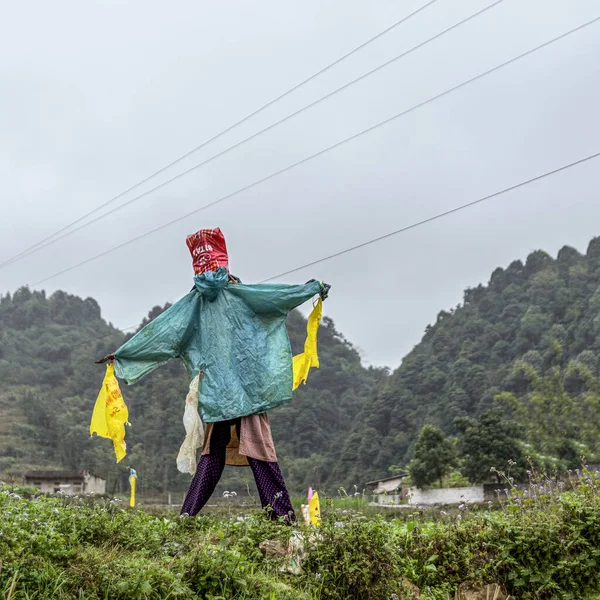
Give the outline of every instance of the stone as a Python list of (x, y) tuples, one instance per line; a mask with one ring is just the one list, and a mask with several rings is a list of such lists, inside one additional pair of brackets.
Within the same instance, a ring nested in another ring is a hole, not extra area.
[(460, 584), (456, 594), (456, 600), (508, 600), (509, 598), (503, 588), (498, 584), (486, 584), (468, 581)]
[(402, 600), (421, 600), (420, 589), (406, 578), (402, 578), (400, 585), (400, 594), (399, 598)]
[(282, 541), (276, 540), (267, 540), (269, 539), (263, 541), (259, 544), (259, 548), (263, 554), (263, 555), (268, 556), (282, 557), (287, 555), (287, 550)]

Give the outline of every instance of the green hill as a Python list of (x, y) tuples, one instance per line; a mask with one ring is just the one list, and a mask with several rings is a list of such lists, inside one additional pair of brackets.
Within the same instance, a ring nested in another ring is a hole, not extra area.
[[(127, 337), (103, 320), (97, 302), (57, 292), (47, 299), (46, 294), (22, 288), (12, 295), (0, 298), (0, 475), (5, 478), (18, 478), (28, 468), (53, 466), (72, 469), (86, 469), (108, 478), (110, 491), (126, 486), (126, 464), (116, 465), (109, 440), (90, 439), (88, 431), (92, 409), (105, 370), (93, 361), (119, 346)], [(279, 456), (291, 487), (299, 490), (310, 482), (314, 466), (318, 464), (327, 479), (365, 399), (374, 395), (379, 384), (387, 375), (386, 371), (362, 368), (358, 353), (336, 330), (332, 321), (326, 317), (318, 334), (322, 369), (312, 372), (308, 383), (296, 392), (294, 402), (273, 412), (271, 419)], [(136, 468), (140, 479), (140, 493), (184, 492), (189, 483), (189, 476), (178, 473), (174, 462), (184, 435), (182, 417), (188, 383), (183, 366), (177, 361), (172, 361), (133, 386), (121, 386), (129, 408), (132, 427), (127, 429), (128, 456), (123, 462)], [(301, 351), (306, 333), (306, 321), (298, 312), (289, 316), (288, 328), (294, 351)], [(223, 485), (243, 485), (242, 479), (253, 480), (248, 469), (228, 469)], [(162, 312), (165, 308), (154, 307), (142, 325)]]
[[(353, 347), (326, 317), (318, 334), (322, 369), (312, 372), (308, 384), (296, 391), (293, 403), (272, 412), (271, 419), (280, 461), (291, 489), (299, 492), (313, 480), (314, 466), (319, 466), (319, 480), (330, 492), (388, 474), (391, 465), (405, 466), (411, 457), (418, 432), (425, 423), (437, 426), (453, 437), (458, 434), (454, 419), (480, 416), (492, 407), (500, 407), (506, 420), (516, 421), (524, 452), (555, 468), (577, 468), (581, 454), (594, 461), (600, 457), (600, 240), (595, 237), (584, 256), (568, 246), (560, 250), (556, 259), (541, 251), (530, 253), (524, 264), (518, 260), (493, 272), (488, 283), (465, 291), (462, 305), (440, 312), (421, 340), (391, 375), (384, 369), (365, 368)], [(116, 465), (109, 440), (89, 439), (88, 427), (92, 409), (104, 370), (93, 361), (119, 346), (127, 337), (102, 319), (98, 303), (59, 292), (50, 296), (24, 288), (0, 299), (0, 478), (18, 477), (26, 468), (53, 466), (72, 469), (86, 469), (109, 478), (109, 489), (126, 488), (125, 466), (133, 465), (139, 473), (141, 494), (184, 493), (190, 478), (177, 472), (174, 461), (184, 434), (182, 417), (187, 381), (182, 365), (173, 360), (132, 387), (122, 386), (133, 426), (127, 432), (128, 456), (122, 465)], [(305, 335), (306, 320), (297, 311), (289, 316), (288, 327), (295, 352), (301, 350)], [(252, 479), (248, 469), (228, 469), (222, 485), (239, 490)], [(164, 308), (154, 307), (145, 322), (157, 316)]]
[(438, 426), (448, 434), (455, 434), (454, 420), (458, 417), (476, 416), (494, 406), (499, 406), (520, 425), (522, 441), (531, 444), (529, 452), (560, 459), (573, 469), (580, 464), (580, 454), (597, 461), (600, 450), (600, 386), (598, 380), (600, 361), (600, 237), (590, 242), (586, 255), (564, 246), (555, 260), (542, 250), (531, 253), (524, 264), (519, 260), (492, 273), (489, 283), (465, 291), (463, 303), (454, 309), (441, 311), (433, 325), (427, 327), (422, 341), (406, 356), (401, 365), (381, 387), (372, 402), (366, 403), (344, 449), (343, 458), (351, 462), (354, 448), (362, 449), (357, 464), (359, 473), (382, 474), (388, 465), (406, 463), (418, 430), (426, 423)]

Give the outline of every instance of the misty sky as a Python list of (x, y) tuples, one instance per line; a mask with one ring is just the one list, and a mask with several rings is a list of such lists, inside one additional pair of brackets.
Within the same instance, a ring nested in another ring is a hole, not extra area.
[[(180, 156), (419, 7), (427, 0), (358, 2), (354, 0), (327, 1), (200, 2), (26, 0), (0, 3), (0, 262), (10, 258)], [(184, 236), (201, 228), (220, 226), (227, 237), (232, 271), (248, 283), (264, 279), (600, 151), (600, 21), (516, 63), (335, 150), (147, 238), (36, 287), (98, 299), (105, 318), (121, 328), (136, 325), (152, 306), (178, 299), (191, 288), (192, 267)], [(555, 254), (565, 243), (584, 251), (591, 237), (600, 234), (600, 159), (395, 237), (291, 275), (285, 281), (325, 280), (334, 286), (325, 310), (368, 363), (397, 366), (441, 310), (461, 302), (463, 288), (487, 282), (493, 269), (540, 248)], [(599, 0), (506, 0), (480, 17), (255, 140), (119, 212), (0, 271), (0, 293), (35, 282), (227, 194), (418, 103), (600, 14)], [(442, 0), (311, 83), (128, 196), (124, 201), (274, 122), (492, 2), (479, 0)]]

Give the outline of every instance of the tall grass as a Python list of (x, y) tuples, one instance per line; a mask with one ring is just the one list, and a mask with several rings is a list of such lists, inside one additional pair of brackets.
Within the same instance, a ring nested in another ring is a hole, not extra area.
[(318, 600), (416, 598), (453, 600), (461, 585), (497, 584), (515, 599), (590, 599), (600, 596), (600, 474), (583, 469), (563, 483), (533, 475), (528, 489), (514, 489), (500, 495), (495, 506), (460, 506), (453, 510), (422, 511), (411, 508), (392, 518), (382, 509), (370, 506), (366, 496), (339, 493), (336, 498), (323, 498), (321, 529), (302, 528), (306, 553), (300, 575), (283, 572), (287, 557), (264, 556), (259, 546), (266, 539), (277, 541), (285, 549), (295, 528), (269, 521), (260, 510), (226, 505), (224, 514), (182, 519), (172, 512), (128, 510), (125, 503), (106, 498), (24, 496), (16, 488), (0, 489), (0, 596), (14, 600), (35, 599), (83, 600), (234, 599), (245, 600), (253, 598)]

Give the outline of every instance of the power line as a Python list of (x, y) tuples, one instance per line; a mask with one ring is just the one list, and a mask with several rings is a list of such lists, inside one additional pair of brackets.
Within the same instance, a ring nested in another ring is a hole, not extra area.
[(62, 235), (39, 245), (25, 255), (17, 256), (0, 265), (0, 269), (18, 260), (24, 258), (77, 232), (119, 211), (164, 187), (247, 143), (310, 109), (359, 82), (394, 63), (415, 51), (457, 28), (503, 2), (505, 0), (498, 0), (465, 18), (397, 56), (309, 104), (242, 140), (169, 179), (97, 217)]
[(201, 207), (116, 246), (45, 278), (33, 284), (35, 286), (80, 267), (117, 250), (188, 218), (204, 210), (209, 207), (226, 200), (261, 184), (347, 143), (388, 124), (413, 111), (470, 84), (550, 45), (600, 20), (600, 16), (595, 18), (529, 50), (471, 78), (385, 120), (298, 161), (216, 200), (209, 204)]
[[(9, 259), (0, 264), (0, 268), (9, 264), (20, 258), (30, 254), (40, 246), (44, 247), (54, 238), (120, 198), (174, 166), (206, 146), (239, 126), (266, 109), (294, 92), (348, 58), (434, 4), (440, 0), (430, 0), (430, 1), (377, 34), (315, 73), (247, 115), (241, 119), (155, 172), (87, 213)], [(152, 192), (160, 188), (153, 188)]]
[[(598, 152), (528, 179), (467, 203), (440, 213), (370, 240), (323, 257), (268, 278), (261, 281), (260, 283), (266, 283), (297, 272), (376, 243), (443, 218), (475, 206), (497, 197), (538, 181), (600, 157), (600, 152)], [(121, 331), (125, 331), (139, 327), (138, 325), (125, 328)]]
[(568, 164), (503, 189), (486, 196), (430, 217), (370, 240), (289, 270), (260, 282), (265, 283), (293, 273), (370, 245), (424, 225), (482, 203), (489, 200), (527, 185), (571, 168), (586, 162), (600, 157), (600, 151)]

